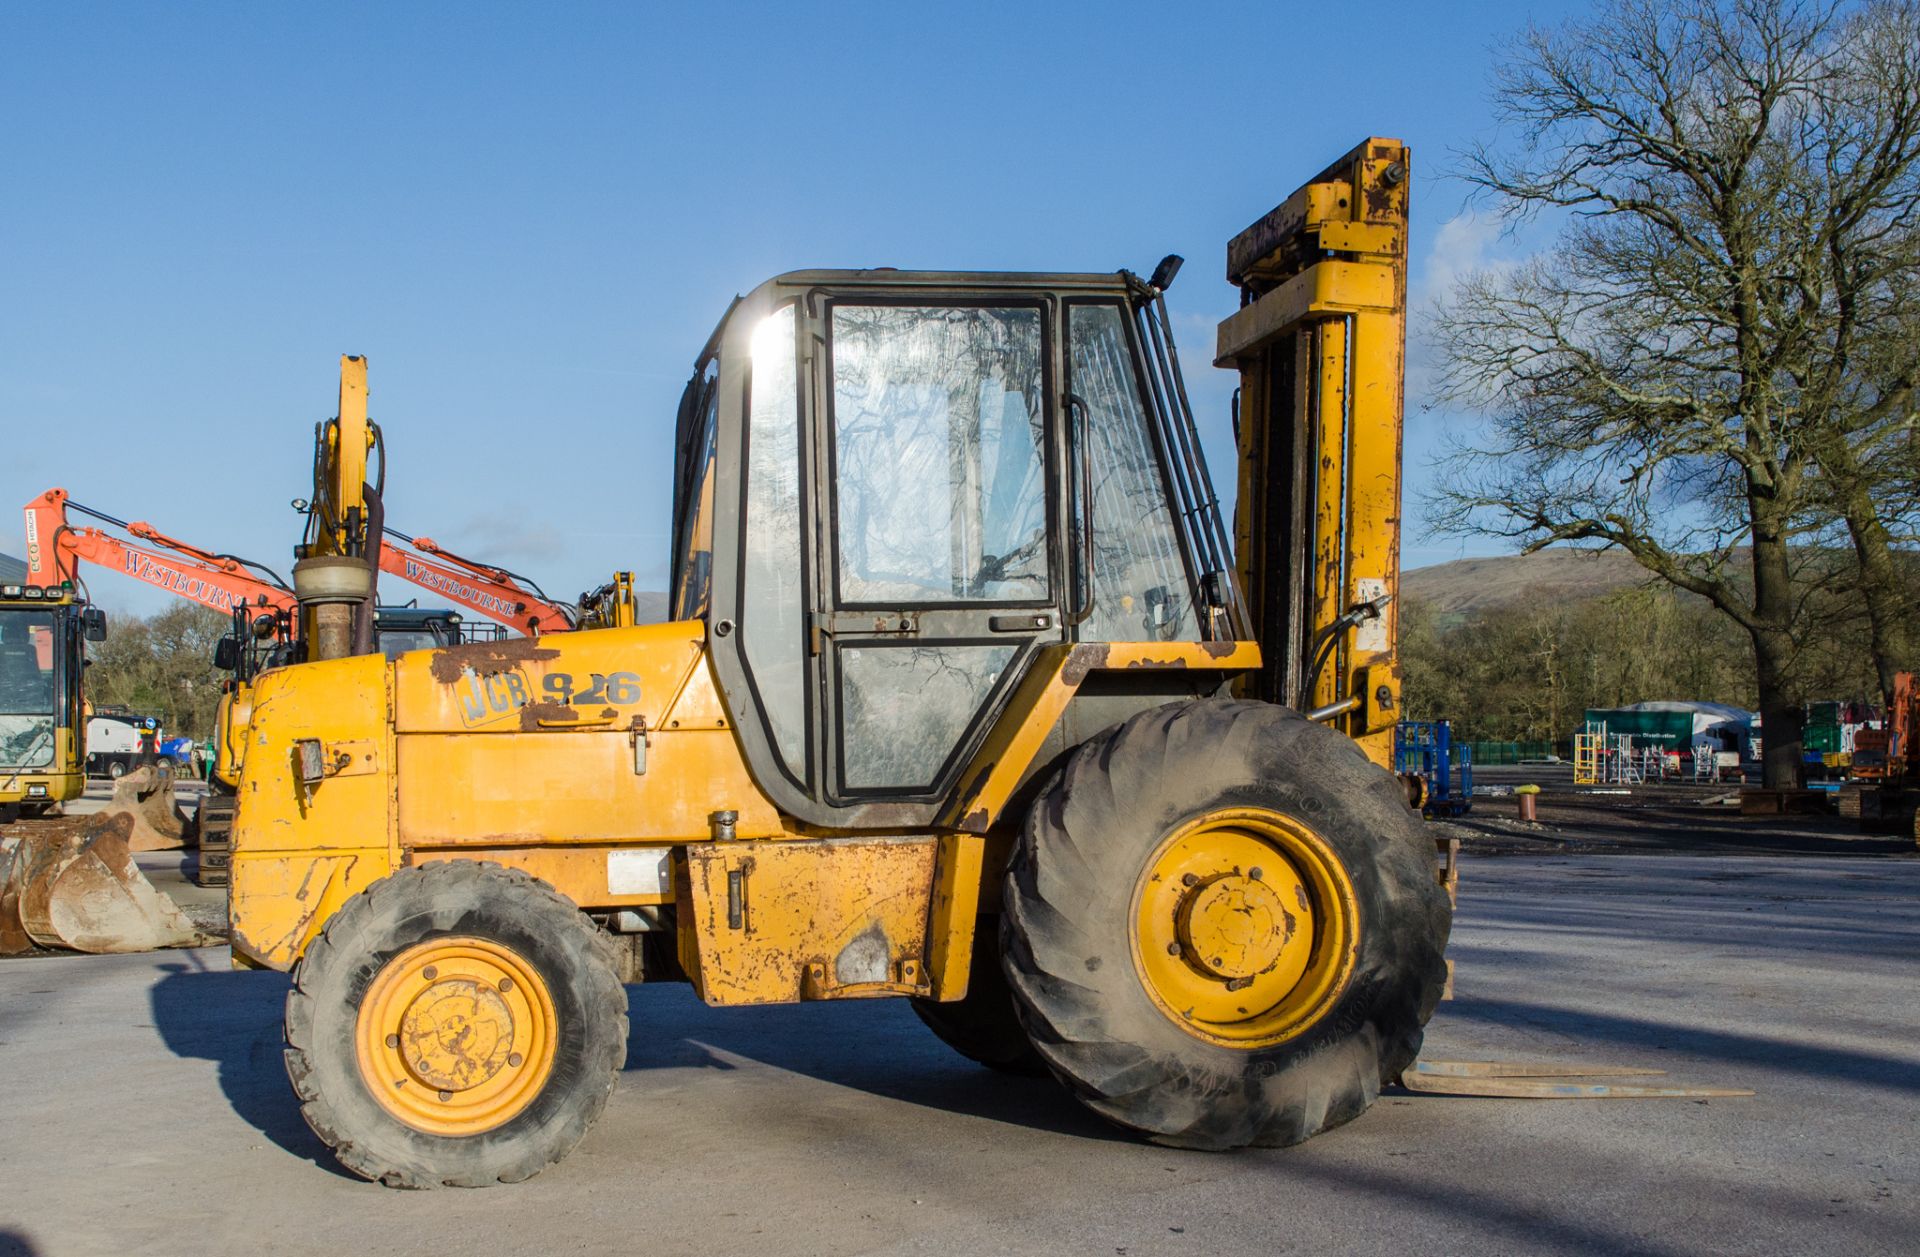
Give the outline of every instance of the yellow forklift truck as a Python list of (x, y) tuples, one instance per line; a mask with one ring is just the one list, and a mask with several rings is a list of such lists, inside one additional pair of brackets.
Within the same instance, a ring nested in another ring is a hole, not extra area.
[[(287, 1066), (307, 1120), (351, 1171), (399, 1187), (523, 1180), (565, 1155), (604, 1108), (626, 1055), (626, 981), (685, 979), (712, 1005), (902, 996), (957, 1050), (998, 1069), (1050, 1071), (1104, 1117), (1168, 1145), (1201, 1148), (1291, 1144), (1357, 1116), (1413, 1060), (1443, 985), (1450, 914), (1433, 847), (1387, 764), (1399, 689), (1394, 657), (1408, 154), (1398, 141), (1372, 139), (1234, 240), (1228, 267), (1245, 303), (1220, 329), (1219, 363), (1240, 369), (1237, 547), (1218, 516), (1161, 299), (1179, 259), (1138, 275), (803, 271), (777, 277), (735, 302), (699, 355), (679, 412), (671, 622), (383, 656), (350, 653), (263, 672), (253, 681), (233, 838), (231, 905), (235, 962), (294, 971), (285, 1024)], [(347, 544), (312, 583), (322, 656), (345, 649), (360, 577)], [(337, 469), (335, 513), (352, 519), (358, 464)]]

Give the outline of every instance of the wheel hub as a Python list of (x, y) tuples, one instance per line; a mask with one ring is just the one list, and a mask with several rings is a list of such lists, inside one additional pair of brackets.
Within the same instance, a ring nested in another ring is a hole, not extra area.
[(1353, 967), (1359, 928), (1353, 890), (1343, 866), (1325, 840), (1297, 820), (1262, 808), (1223, 809), (1197, 817), (1168, 836), (1147, 862), (1134, 891), (1132, 948), (1136, 970), (1149, 996), (1165, 1015), (1196, 1037), (1233, 1047), (1264, 1047), (1301, 1033), (1333, 1004)]
[(1263, 877), (1235, 871), (1200, 883), (1182, 898), (1176, 916), (1177, 933), (1187, 962), (1208, 975), (1230, 981), (1248, 979), (1273, 967), (1299, 927), (1299, 915), (1287, 910), (1279, 894)]
[(486, 1081), (507, 1066), (514, 1034), (513, 1016), (504, 998), (495, 990), (468, 978), (432, 982), (408, 1005), (401, 1022), (399, 1051), (411, 1075), (437, 1090), (463, 1091)]
[(361, 1004), (356, 1037), (361, 1073), (370, 1091), (390, 1113), (415, 1129), (442, 1135), (471, 1135), (502, 1125), (526, 1108), (544, 1087), (553, 1065), (559, 1031), (553, 1001), (544, 981), (523, 957), (490, 939), (451, 937), (423, 941), (391, 958), (376, 975)]

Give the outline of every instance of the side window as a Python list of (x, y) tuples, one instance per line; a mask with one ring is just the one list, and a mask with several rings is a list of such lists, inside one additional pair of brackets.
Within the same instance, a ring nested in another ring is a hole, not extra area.
[(870, 306), (836, 303), (832, 313), (833, 419), (839, 596), (842, 603), (892, 605), (920, 603), (1043, 601), (1049, 596), (1043, 443), (1042, 314), (1036, 307)]
[(745, 660), (781, 756), (796, 776), (805, 778), (805, 697), (803, 620), (808, 602), (801, 557), (801, 514), (795, 322), (793, 306), (786, 306), (768, 316), (753, 336), (748, 401), (744, 541), (740, 633)]
[(1070, 390), (1084, 402), (1091, 445), (1094, 604), (1091, 615), (1080, 626), (1081, 640), (1110, 642), (1198, 640), (1199, 630), (1188, 577), (1139, 388), (1120, 305), (1079, 303), (1068, 306)]
[(690, 495), (680, 527), (679, 547), (681, 556), (671, 619), (678, 621), (703, 619), (710, 606), (713, 522), (712, 517), (716, 452), (718, 391), (715, 368), (710, 367), (703, 384), (702, 414), (693, 467), (688, 469)]

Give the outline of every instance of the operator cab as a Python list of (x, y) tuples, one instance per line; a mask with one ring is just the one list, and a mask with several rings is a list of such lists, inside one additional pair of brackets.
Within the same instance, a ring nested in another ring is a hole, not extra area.
[[(985, 274), (810, 270), (777, 277), (733, 305), (702, 352), (679, 409), (671, 618), (705, 620), (717, 672), (759, 783), (793, 814), (847, 825), (851, 808), (888, 824), (927, 824), (1040, 650), (1072, 643), (1234, 641), (1229, 553), (1181, 387), (1157, 286), (1130, 274)], [(1163, 287), (1177, 258), (1154, 276)]]
[(497, 640), (507, 636), (504, 626), (488, 624), (467, 625), (459, 612), (442, 609), (423, 609), (411, 606), (379, 606), (375, 611), (374, 632), (379, 651), (392, 661), (411, 651), (443, 648), (480, 640)]
[(84, 783), (79, 773), (84, 740), (81, 681), (86, 641), (105, 640), (105, 614), (80, 602), (70, 586), (0, 585), (0, 808), (21, 805), (33, 808), (76, 796)]

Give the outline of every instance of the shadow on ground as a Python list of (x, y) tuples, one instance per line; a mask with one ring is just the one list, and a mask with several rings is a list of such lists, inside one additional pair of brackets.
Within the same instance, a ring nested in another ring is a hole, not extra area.
[(725, 1058), (732, 1056), (908, 1104), (1044, 1131), (1100, 1139), (1125, 1137), (1085, 1108), (1051, 1078), (1004, 1074), (966, 1060), (935, 1037), (900, 998), (715, 1009), (704, 1004), (683, 983), (632, 988), (629, 993), (631, 1025), (627, 1069), (732, 1068)]
[(180, 952), (187, 962), (162, 965), (165, 975), (150, 992), (153, 1022), (169, 1050), (179, 1056), (214, 1061), (221, 1090), (235, 1113), (284, 1150), (345, 1176), (330, 1152), (304, 1122), (284, 1069), (281, 1024), (288, 983), (287, 975), (270, 971), (241, 971), (211, 967), (204, 957), (224, 962), (223, 952)]
[[(1103, 1139), (1120, 1137), (1049, 1078), (1018, 1077), (990, 1071), (955, 1054), (923, 1027), (903, 1000), (729, 1008), (708, 1008), (682, 983), (629, 988), (628, 1071), (736, 1068), (728, 1058), (743, 1059), (913, 1105), (1046, 1131)], [(201, 961), (201, 953), (181, 953), (194, 963), (169, 963), (151, 995), (153, 1019), (169, 1051), (215, 1062), (221, 1090), (236, 1113), (284, 1150), (344, 1175), (330, 1153), (304, 1122), (283, 1067), (281, 1022), (289, 979), (282, 973), (215, 969)]]

